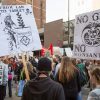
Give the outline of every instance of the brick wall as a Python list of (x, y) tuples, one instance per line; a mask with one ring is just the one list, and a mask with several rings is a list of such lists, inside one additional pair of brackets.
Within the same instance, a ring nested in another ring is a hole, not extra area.
[[(33, 2), (33, 11), (36, 22), (38, 29), (41, 28), (43, 28), (44, 24), (46, 21), (46, 0), (33, 0), (32, 4)], [(29, 0), (7, 0), (3, 0), (2, 4), (9, 5), (19, 5), (22, 4), (20, 5), (25, 4), (27, 3), (25, 2)], [(31, 1), (32, 0), (30, 0), (29, 1), (30, 4)]]
[(53, 46), (55, 46), (62, 47), (63, 43), (63, 20), (61, 19), (59, 20), (57, 20), (52, 22), (46, 23), (44, 27), (45, 27), (44, 34), (44, 48), (45, 46), (47, 49), (52, 42)]
[(44, 27), (44, 23), (46, 22), (46, 0), (33, 0), (33, 10), (36, 20), (37, 26), (38, 24), (38, 28), (40, 28)]
[(15, 5), (20, 4), (26, 4), (25, 1), (26, 0), (2, 0), (2, 4), (9, 5), (14, 5), (17, 4)]

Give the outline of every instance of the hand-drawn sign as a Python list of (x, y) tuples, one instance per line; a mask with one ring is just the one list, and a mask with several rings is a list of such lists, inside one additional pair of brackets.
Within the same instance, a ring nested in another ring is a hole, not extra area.
[[(7, 15), (4, 20), (5, 24), (5, 29), (4, 27), (5, 34), (7, 30), (7, 33), (9, 36), (7, 40), (9, 41), (9, 47), (12, 52), (15, 48), (16, 49), (20, 48), (21, 45), (28, 46), (30, 43), (31, 42), (33, 41), (32, 38), (31, 28), (29, 26), (27, 27), (26, 28), (22, 17), (20, 13), (19, 12), (16, 14), (18, 18), (17, 19), (19, 27), (18, 25), (17, 27), (16, 25), (13, 21), (11, 17), (11, 15)], [(16, 27), (12, 27), (15, 25)]]
[(88, 46), (99, 46), (100, 44), (100, 23), (91, 23), (93, 22), (90, 23), (83, 29), (82, 34), (82, 39), (84, 43)]
[(0, 49), (0, 56), (8, 55), (11, 54), (20, 53), (28, 51), (32, 51), (39, 50), (42, 48), (41, 43), (38, 32), (37, 27), (35, 21), (34, 15), (33, 14), (31, 5), (4, 5), (0, 6), (0, 46), (4, 46)]
[(17, 25), (13, 22), (13, 21), (11, 17), (11, 15), (7, 15), (6, 17), (5, 15), (4, 21), (5, 25), (4, 32), (9, 35), (9, 39), (8, 37), (9, 43), (9, 47), (11, 51), (14, 50), (14, 47), (17, 48), (16, 40), (15, 35), (16, 34), (13, 29), (15, 28), (13, 27)]
[(27, 36), (23, 36), (21, 40), (19, 41), (22, 43), (27, 46), (29, 44), (30, 40)]

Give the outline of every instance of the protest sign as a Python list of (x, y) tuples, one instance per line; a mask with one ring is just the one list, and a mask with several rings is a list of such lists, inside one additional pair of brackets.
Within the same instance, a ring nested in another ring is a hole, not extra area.
[(83, 14), (76, 16), (75, 23), (74, 41), (73, 50), (73, 56), (74, 58), (87, 59), (96, 60), (100, 60), (100, 10), (97, 10), (95, 11)]
[(1, 47), (0, 52), (0, 56), (9, 55), (11, 53), (23, 53), (21, 52), (40, 50), (42, 48), (38, 32), (35, 21), (35, 18), (34, 18), (31, 5), (2, 5), (4, 6), (0, 6), (0, 49)]
[(65, 48), (65, 52), (68, 57), (72, 57), (72, 52), (71, 48)]

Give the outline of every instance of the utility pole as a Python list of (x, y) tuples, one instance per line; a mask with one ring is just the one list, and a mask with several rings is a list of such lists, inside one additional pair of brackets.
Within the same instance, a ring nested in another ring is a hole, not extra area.
[(70, 5), (70, 1), (68, 0), (68, 48), (70, 45), (70, 29), (69, 31), (70, 25), (69, 17), (70, 11), (69, 13), (70, 8), (69, 10)]

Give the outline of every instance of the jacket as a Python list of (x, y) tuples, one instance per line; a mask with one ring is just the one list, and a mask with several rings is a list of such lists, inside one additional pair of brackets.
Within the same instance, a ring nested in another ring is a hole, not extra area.
[(2, 74), (3, 72), (2, 83), (1, 85), (6, 85), (8, 81), (8, 65), (3, 63), (4, 62), (0, 61), (0, 67), (2, 67), (2, 72), (3, 70)]
[[(79, 72), (77, 70), (74, 74), (74, 78), (73, 76), (68, 82), (66, 78), (64, 83), (63, 83), (59, 81), (59, 74), (58, 72), (55, 78), (55, 80), (62, 84), (64, 91), (66, 100), (77, 100), (78, 93), (81, 91), (81, 87), (80, 82)], [(63, 99), (62, 98), (62, 100), (63, 100)]]
[(50, 77), (45, 78), (41, 79), (37, 77), (38, 78), (35, 78), (27, 83), (24, 88), (23, 93), (21, 100), (65, 100), (64, 93), (62, 86), (58, 83), (54, 81), (51, 79), (50, 78)]

